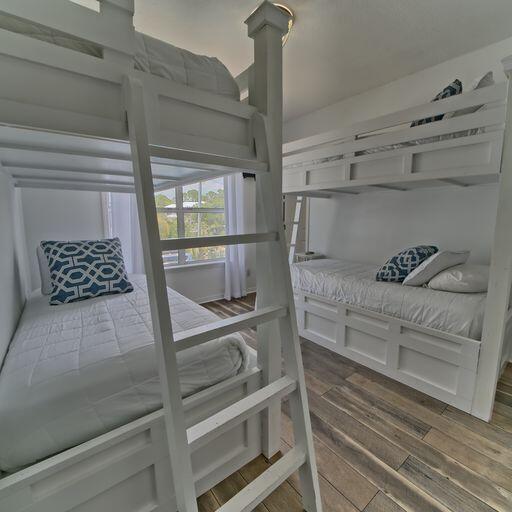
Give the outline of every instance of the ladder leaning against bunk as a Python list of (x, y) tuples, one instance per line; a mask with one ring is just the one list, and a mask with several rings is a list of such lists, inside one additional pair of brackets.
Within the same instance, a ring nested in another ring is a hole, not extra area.
[[(266, 78), (255, 82), (249, 99), (258, 109), (252, 119), (252, 129), (257, 159), (240, 159), (153, 145), (148, 140), (143, 87), (140, 81), (127, 74), (124, 84), (129, 135), (133, 163), (135, 187), (157, 355), (172, 473), (179, 512), (197, 512), (197, 506), (191, 459), (191, 452), (254, 415), (278, 404), (281, 399), (288, 396), (296, 443), (295, 447), (264, 473), (220, 508), (222, 512), (239, 512), (252, 510), (295, 471), (299, 469), (304, 509), (309, 512), (321, 512), (321, 504), (307, 400), (285, 239), (280, 213), (282, 178), (281, 150), (282, 144), (282, 64), (281, 37), (287, 27), (287, 19), (281, 11), (265, 1), (247, 20), (249, 35), (255, 39), (255, 75)], [(151, 156), (163, 156), (184, 161), (217, 164), (234, 170), (254, 172), (257, 176), (257, 222), (262, 231), (257, 233), (178, 239), (160, 240), (151, 166)], [(227, 319), (173, 336), (162, 257), (162, 252), (186, 248), (241, 244), (254, 243), (260, 245), (258, 259), (265, 262), (265, 267), (259, 262), (258, 278), (264, 282), (258, 286), (257, 310)], [(267, 347), (262, 356), (274, 370), (263, 367), (264, 387), (186, 430), (178, 377), (177, 352), (257, 324), (266, 336), (277, 335), (278, 339), (267, 339)], [(270, 341), (277, 347), (282, 347), (285, 375), (281, 377), (281, 357), (268, 347)], [(275, 444), (278, 440), (267, 439), (267, 443)], [(264, 326), (273, 321), (274, 327)]]

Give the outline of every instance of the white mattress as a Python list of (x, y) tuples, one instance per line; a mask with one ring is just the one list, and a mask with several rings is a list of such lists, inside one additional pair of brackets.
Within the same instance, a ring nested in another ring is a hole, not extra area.
[[(9, 471), (30, 464), (85, 441), (160, 408), (161, 400), (145, 275), (133, 275), (129, 277), (135, 288), (132, 293), (102, 297), (60, 306), (50, 306), (47, 298), (39, 293), (29, 299), (0, 373), (0, 470)], [(178, 353), (179, 373), (182, 394), (186, 396), (236, 375), (249, 366), (249, 351), (241, 336), (233, 334)], [(168, 288), (174, 331), (178, 332), (218, 320), (217, 315)]]
[[(226, 67), (217, 58), (198, 55), (141, 33), (136, 32), (136, 47), (134, 59), (134, 68), (198, 89), (240, 100), (240, 93), (237, 83)], [(10, 16), (0, 14), (0, 28), (21, 34), (96, 57), (101, 58), (103, 53), (102, 48), (97, 45), (57, 31)]]
[(374, 278), (379, 267), (346, 260), (320, 259), (293, 264), (291, 269), (293, 288), (333, 300), (402, 319), (419, 325), (478, 340), (481, 340), (486, 293), (474, 293), (470, 294), (443, 292), (421, 287), (406, 286), (396, 283), (377, 282)]

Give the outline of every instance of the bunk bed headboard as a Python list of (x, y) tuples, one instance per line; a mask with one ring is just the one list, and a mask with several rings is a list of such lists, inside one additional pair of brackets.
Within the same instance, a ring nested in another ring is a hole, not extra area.
[(1, 242), (0, 247), (0, 288), (1, 292), (0, 297), (0, 368), (7, 351), (11, 338), (15, 329), (24, 304), (24, 294), (20, 259), (18, 255), (15, 230), (16, 222), (14, 211), (14, 188), (9, 177), (0, 171), (0, 238)]

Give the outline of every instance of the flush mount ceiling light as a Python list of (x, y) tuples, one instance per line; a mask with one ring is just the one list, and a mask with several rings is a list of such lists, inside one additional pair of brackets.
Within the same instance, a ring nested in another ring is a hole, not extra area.
[(286, 34), (283, 35), (282, 40), (282, 46), (284, 47), (287, 42), (294, 24), (295, 18), (294, 12), (287, 6), (283, 4), (275, 2), (273, 2), (273, 5), (280, 9), (281, 11), (289, 17), (288, 25), (288, 29), (286, 33)]

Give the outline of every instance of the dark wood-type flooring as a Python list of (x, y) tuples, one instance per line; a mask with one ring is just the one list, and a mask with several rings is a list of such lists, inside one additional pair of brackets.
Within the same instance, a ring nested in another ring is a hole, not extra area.
[[(512, 364), (508, 367), (499, 383), (492, 422), (488, 424), (426, 395), (385, 377), (305, 340), (302, 348), (321, 489), (325, 512), (442, 512), (512, 512)], [(200, 512), (213, 512), (273, 463), (261, 456), (199, 498)], [(293, 512), (302, 511), (298, 478), (294, 475), (256, 508), (258, 512)], [(212, 302), (204, 305), (223, 318), (252, 310), (255, 298), (253, 294), (243, 300)], [(282, 423), (282, 451), (286, 452), (294, 441), (290, 419), (283, 412)], [(247, 330), (242, 333), (249, 344), (255, 348), (255, 331)]]

